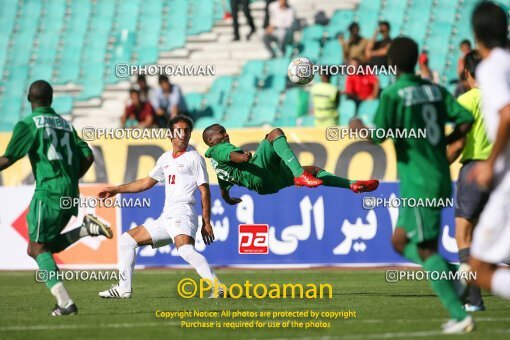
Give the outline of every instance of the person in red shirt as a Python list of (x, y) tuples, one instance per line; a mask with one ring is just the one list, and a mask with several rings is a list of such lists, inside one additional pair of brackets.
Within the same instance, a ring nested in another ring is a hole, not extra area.
[[(347, 95), (350, 99), (354, 100), (358, 104), (362, 101), (376, 99), (379, 94), (379, 81), (376, 75), (370, 74), (361, 74), (356, 74), (346, 76), (345, 90), (343, 93)], [(352, 58), (350, 64), (354, 66), (357, 71), (360, 64), (359, 60), (355, 58)]]
[(132, 89), (130, 93), (131, 104), (126, 106), (124, 114), (121, 119), (121, 124), (123, 128), (147, 128), (153, 126), (154, 114), (154, 110), (149, 102), (141, 101), (139, 91)]

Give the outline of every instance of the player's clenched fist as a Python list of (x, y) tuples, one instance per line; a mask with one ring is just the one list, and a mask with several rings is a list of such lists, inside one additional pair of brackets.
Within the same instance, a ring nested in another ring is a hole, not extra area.
[(106, 199), (115, 196), (118, 192), (118, 191), (116, 187), (107, 187), (98, 194), (98, 197), (102, 199)]

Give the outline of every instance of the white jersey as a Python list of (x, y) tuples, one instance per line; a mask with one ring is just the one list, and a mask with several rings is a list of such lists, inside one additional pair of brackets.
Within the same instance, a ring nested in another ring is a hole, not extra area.
[(170, 219), (171, 218), (184, 215), (189, 216), (196, 216), (195, 209), (195, 203), (194, 193), (198, 186), (208, 182), (208, 176), (204, 159), (193, 147), (188, 146), (185, 153), (175, 157), (171, 151), (165, 153), (159, 158), (155, 167), (150, 171), (149, 176), (160, 182), (165, 181), (165, 203), (163, 211), (160, 218)]
[[(510, 104), (510, 52), (501, 48), (496, 48), (491, 51), (489, 56), (480, 63), (476, 71), (476, 78), (480, 86), (482, 94), (482, 109), (484, 116), (484, 121), (489, 139), (495, 141), (500, 121), (500, 116), (499, 111), (506, 106)], [(508, 144), (505, 150), (498, 159), (495, 166), (495, 173), (500, 181), (504, 173), (510, 171), (510, 148)]]

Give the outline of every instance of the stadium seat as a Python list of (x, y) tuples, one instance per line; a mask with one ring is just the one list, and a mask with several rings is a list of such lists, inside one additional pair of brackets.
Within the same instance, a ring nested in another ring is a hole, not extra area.
[(55, 96), (53, 100), (52, 106), (55, 111), (56, 112), (61, 115), (66, 115), (71, 114), (73, 106), (73, 97), (69, 96)]
[(373, 125), (373, 119), (375, 116), (379, 101), (377, 100), (367, 100), (362, 102), (359, 106), (358, 113), (358, 117), (362, 120), (365, 125)]
[(331, 39), (336, 37), (337, 33), (346, 32), (349, 24), (354, 21), (354, 12), (351, 10), (336, 10), (333, 15), (328, 25), (325, 30), (327, 37)]
[(285, 89), (287, 81), (287, 78), (282, 76), (272, 74), (270, 75), (264, 79), (264, 83), (263, 88), (266, 89), (270, 89), (274, 92), (272, 93), (278, 94)]
[(290, 62), (288, 59), (284, 58), (277, 58), (279, 59), (274, 59), (267, 61), (267, 73), (286, 76), (287, 72), (288, 66)]
[(314, 63), (318, 60), (321, 47), (319, 41), (310, 40), (308, 41), (304, 41), (303, 44), (303, 49), (300, 54), (303, 57), (305, 57), (309, 59)]
[(356, 103), (352, 100), (348, 99), (346, 96), (342, 96), (340, 100), (339, 109), (338, 108), (339, 113), (340, 125), (348, 125), (349, 120), (355, 115), (356, 111)]
[(196, 122), (194, 124), (195, 128), (200, 129), (204, 129), (209, 126), (215, 124), (219, 122), (217, 119), (218, 118), (210, 117), (203, 117), (196, 120)]
[(203, 94), (199, 93), (189, 93), (184, 96), (187, 108), (191, 111), (197, 111), (202, 110)]
[(308, 127), (312, 127), (315, 125), (313, 116), (308, 115), (306, 116), (300, 117), (296, 122), (297, 124), (295, 125), (299, 126)]
[(252, 74), (257, 76), (261, 76), (263, 75), (265, 70), (266, 62), (262, 60), (251, 60), (246, 63), (243, 67), (243, 73), (246, 74)]
[(342, 59), (343, 54), (342, 47), (338, 41), (336, 39), (332, 40), (329, 40), (325, 45), (323, 49), (322, 54), (319, 60), (319, 64), (324, 65), (341, 65), (343, 57)]
[(245, 122), (245, 126), (261, 126), (265, 124), (271, 124), (275, 120), (276, 110), (276, 106), (256, 105), (252, 111), (252, 115), (251, 119)]
[(313, 25), (304, 28), (301, 39), (302, 41), (315, 40), (322, 40), (324, 33), (324, 26), (320, 25)]

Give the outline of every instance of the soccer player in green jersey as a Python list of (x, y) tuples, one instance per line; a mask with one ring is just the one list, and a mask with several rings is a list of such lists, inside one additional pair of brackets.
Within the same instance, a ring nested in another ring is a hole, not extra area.
[(58, 273), (58, 269), (52, 254), (60, 252), (83, 236), (97, 236), (102, 235), (112, 239), (113, 234), (110, 228), (92, 215), (87, 215), (82, 226), (64, 234), (60, 233), (68, 223), (72, 216), (76, 216), (78, 211), (76, 206), (66, 210), (60, 207), (60, 199), (65, 196), (72, 200), (79, 197), (78, 181), (86, 172), (94, 161), (91, 149), (78, 136), (72, 125), (56, 113), (51, 107), (53, 92), (51, 85), (45, 81), (39, 80), (31, 84), (28, 97), (33, 113), (16, 124), (10, 141), (4, 154), (0, 159), (0, 172), (28, 154), (36, 182), (35, 192), (29, 207), (29, 212), (27, 217), (29, 236), (28, 254), (35, 259), (42, 274), (38, 279), (44, 278), (46, 285), (57, 300), (57, 304), (52, 312), (53, 316), (76, 314), (78, 309), (69, 296)]
[(299, 186), (316, 187), (321, 185), (347, 188), (357, 193), (373, 191), (378, 187), (378, 180), (363, 181), (359, 180), (348, 180), (344, 178), (338, 177), (315, 166), (301, 166), (295, 154), (289, 146), (285, 135), (281, 129), (273, 129), (259, 145), (254, 156), (250, 153), (246, 152), (230, 143), (229, 136), (224, 127), (216, 123), (206, 128), (203, 132), (203, 140), (209, 147), (204, 156), (211, 159), (212, 166), (217, 175), (222, 197), (227, 203), (232, 205), (240, 202), (240, 198), (230, 198), (229, 189), (234, 185), (243, 186), (262, 195), (275, 193), (284, 188), (294, 185)]
[[(471, 129), (465, 138), (460, 139), (448, 147), (447, 154), (449, 162), (454, 162), (461, 155), (460, 161), (462, 164), (457, 181), (455, 213), (455, 235), (459, 251), (459, 259), (464, 268), (468, 268), (470, 249), (474, 228), (483, 209), (489, 198), (490, 190), (480, 188), (474, 183), (468, 181), (467, 177), (472, 168), (481, 161), (488, 159), (492, 149), (492, 144), (488, 138), (481, 108), (481, 92), (475, 79), (475, 69), (481, 61), (481, 57), (478, 51), (474, 50), (464, 56), (464, 74), (469, 91), (459, 96), (458, 102), (473, 114), (475, 121)], [(468, 299), (464, 307), (467, 312), (483, 311), (485, 308), (479, 286), (470, 285)]]
[[(446, 146), (466, 135), (472, 125), (473, 117), (467, 110), (463, 108), (445, 88), (422, 79), (414, 74), (418, 56), (418, 46), (412, 39), (400, 37), (393, 40), (388, 52), (389, 62), (397, 68), (397, 81), (386, 89), (382, 93), (374, 121), (375, 128), (388, 132), (392, 130), (424, 130), (427, 138), (405, 138), (393, 139), (397, 157), (397, 167), (400, 180), (400, 197), (405, 198), (412, 198), (432, 201), (452, 197), (449, 164), (446, 154)], [(422, 265), (426, 271), (448, 275), (449, 267), (447, 262), (438, 252), (438, 241), (441, 224), (441, 207), (400, 207), (397, 224), (392, 240), (395, 250), (413, 262)], [(457, 333), (471, 331), (474, 326), (472, 319), (463, 308), (452, 281), (444, 280), (431, 280), (431, 286), (450, 315), (452, 319), (443, 326), (443, 333)], [(446, 137), (444, 131), (446, 121), (455, 123), (455, 129)], [(350, 122), (351, 130), (365, 128), (358, 118)], [(376, 133), (372, 141), (380, 144), (385, 138), (379, 138), (382, 133)]]

